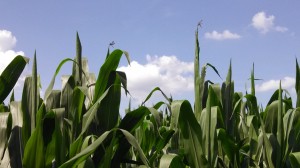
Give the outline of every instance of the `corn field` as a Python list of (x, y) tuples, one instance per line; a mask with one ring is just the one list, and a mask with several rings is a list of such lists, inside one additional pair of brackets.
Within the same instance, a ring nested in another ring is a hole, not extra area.
[[(130, 104), (123, 118), (120, 114), (121, 91), (128, 95), (126, 73), (117, 70), (121, 58), (124, 54), (130, 65), (129, 53), (118, 48), (111, 52), (109, 47), (106, 56), (105, 61), (101, 67), (97, 76), (93, 73), (88, 72), (87, 58), (82, 58), (81, 50), (82, 48), (78, 33), (76, 39), (76, 55), (75, 59), (68, 58), (61, 61), (56, 70), (43, 98), (40, 95), (40, 78), (38, 74), (36, 54), (34, 56), (31, 76), (26, 77), (23, 88), (21, 101), (16, 101), (12, 91), (29, 59), (22, 56), (15, 57), (2, 73), (0, 79), (0, 167), (49, 168), (66, 168), (70, 167), (87, 168), (118, 168), (137, 167), (184, 168), (188, 167), (195, 168), (209, 167), (232, 168), (257, 167), (276, 168), (291, 167), (296, 168), (300, 166), (300, 68), (296, 59), (296, 82), (295, 87), (297, 95), (296, 107), (293, 107), (292, 100), (279, 84), (278, 88), (271, 97), (265, 108), (259, 106), (255, 94), (255, 84), (254, 67), (250, 74), (251, 86), (250, 93), (235, 92), (234, 87), (234, 82), (232, 78), (232, 66), (230, 62), (226, 80), (221, 84), (217, 84), (205, 79), (207, 68), (211, 68), (219, 75), (217, 70), (212, 64), (205, 64), (200, 68), (200, 50), (197, 27), (195, 35), (194, 80), (195, 105), (186, 100), (174, 100), (166, 95), (159, 87), (153, 89), (138, 108), (131, 109)], [(73, 63), (72, 74), (62, 76), (62, 90), (53, 90), (56, 78), (62, 66), (69, 61)], [(149, 107), (145, 105), (155, 91), (161, 93), (165, 99)], [(3, 102), (9, 99), (8, 104)], [(11, 92), (10, 100), (8, 97)]]

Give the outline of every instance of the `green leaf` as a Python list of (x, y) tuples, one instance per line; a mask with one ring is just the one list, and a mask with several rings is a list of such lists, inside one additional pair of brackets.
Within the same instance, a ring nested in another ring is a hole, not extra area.
[[(98, 77), (96, 81), (95, 89), (94, 100), (93, 102), (95, 103), (98, 99), (104, 92), (109, 86), (107, 86), (107, 83), (111, 72), (116, 70), (119, 64), (121, 56), (122, 56), (124, 52), (122, 50), (116, 49), (118, 50), (114, 50), (107, 58), (104, 63), (101, 67), (99, 72)], [(129, 61), (128, 55), (124, 55), (126, 56), (128, 61)]]
[(81, 132), (79, 137), (83, 135), (83, 133), (85, 133), (92, 122), (95, 118), (97, 113), (97, 111), (100, 105), (101, 101), (105, 98), (109, 91), (111, 87), (109, 87), (98, 99), (83, 116), (82, 123), (82, 127)]
[(116, 72), (112, 71), (109, 77), (108, 82), (109, 86), (111, 86), (108, 93), (105, 97), (101, 102), (99, 107), (97, 111), (97, 117), (99, 122), (99, 126), (105, 131), (111, 130), (111, 129), (115, 127), (118, 122), (119, 116), (119, 110), (121, 98), (121, 83), (120, 79), (118, 75), (116, 75)]
[(251, 73), (251, 79), (250, 77), (251, 83), (251, 93), (254, 97), (255, 95), (255, 84), (254, 71), (254, 64), (253, 62), (253, 67)]
[(112, 131), (106, 131), (99, 137), (90, 145), (83, 150), (82, 151), (60, 166), (60, 168), (64, 168), (75, 167), (83, 161), (87, 159), (90, 155), (94, 153), (94, 152), (98, 147), (107, 137)]
[(292, 152), (289, 156), (290, 160), (290, 162), (293, 168), (299, 168), (300, 166), (300, 152), (295, 152), (293, 154)]
[(119, 129), (123, 134), (126, 138), (127, 140), (131, 145), (133, 147), (137, 150), (138, 153), (140, 158), (144, 164), (148, 167), (150, 167), (149, 164), (149, 162), (146, 157), (137, 141), (133, 135), (129, 132), (127, 130)]
[(279, 147), (276, 149), (276, 167), (282, 167), (283, 155), (284, 141), (283, 118), (284, 114), (283, 110), (282, 93), (281, 86), (281, 82), (280, 80), (279, 89), (278, 101), (277, 124), (277, 133), (276, 135)]
[(170, 103), (171, 103), (171, 101), (159, 87), (154, 88), (151, 92), (150, 92), (146, 98), (142, 103), (143, 106), (151, 97), (154, 92), (159, 91), (160, 91), (166, 100)]
[(13, 59), (9, 65), (5, 68), (0, 77), (0, 103), (4, 101), (11, 91), (15, 85), (17, 81), (29, 60), (28, 58), (24, 57), (18, 55)]
[(216, 159), (217, 154), (213, 152), (217, 150), (215, 150), (215, 146), (217, 142), (217, 138), (215, 138), (217, 122), (218, 118), (218, 110), (219, 112), (218, 106), (211, 107), (218, 102), (220, 101), (210, 85), (209, 89), (209, 93), (207, 102), (206, 109), (202, 111), (200, 122), (203, 133), (202, 135), (203, 137), (203, 141), (205, 145), (203, 147), (204, 151), (207, 156), (208, 161), (211, 167), (212, 166), (213, 166)]
[(25, 146), (30, 136), (33, 131), (31, 133), (31, 121), (35, 123), (35, 119), (34, 121), (31, 116), (36, 115), (31, 110), (32, 102), (31, 104), (33, 98), (31, 96), (31, 90), (32, 84), (31, 86), (32, 81), (32, 77), (31, 76), (27, 77), (26, 76), (23, 88), (22, 97), (22, 114), (23, 118), (22, 135), (22, 139)]
[(297, 59), (296, 60), (296, 81), (295, 88), (297, 96), (296, 103), (296, 107), (300, 107), (300, 81), (299, 83), (300, 79), (300, 70), (299, 65)]
[(72, 101), (69, 113), (69, 118), (72, 122), (71, 130), (72, 132), (71, 143), (78, 136), (81, 130), (81, 126), (83, 114), (84, 99), (84, 95), (82, 91), (77, 87), (73, 90)]
[(159, 168), (181, 168), (186, 167), (182, 160), (182, 158), (180, 158), (180, 156), (172, 154), (165, 154), (161, 157), (160, 161)]
[(55, 73), (51, 80), (49, 85), (45, 92), (44, 99), (44, 100), (48, 100), (47, 99), (51, 93), (52, 90), (55, 82), (55, 79), (59, 72), (61, 68), (65, 63), (70, 61), (73, 62), (75, 61), (70, 58), (65, 58), (67, 59), (62, 60), (56, 69)]
[(36, 125), (36, 127), (28, 141), (25, 147), (24, 154), (23, 163), (23, 167), (37, 168), (44, 167), (45, 165), (45, 155), (43, 135), (43, 118), (46, 112), (45, 106), (43, 103), (42, 106), (39, 108), (36, 119), (37, 120)]
[(66, 113), (66, 117), (69, 119), (74, 119), (71, 116), (73, 111), (71, 110), (71, 106), (73, 99), (73, 93), (75, 86), (75, 81), (73, 76), (65, 75), (61, 77), (62, 83), (62, 88), (60, 102), (60, 107), (66, 108), (65, 109)]
[(48, 168), (52, 168), (52, 162), (55, 158), (56, 154), (55, 156), (56, 151), (55, 149), (56, 145), (55, 140), (56, 142), (55, 124), (55, 115), (53, 111), (48, 111), (44, 117), (43, 130), (43, 137), (45, 149), (45, 167)]
[(82, 86), (82, 48), (80, 40), (78, 33), (77, 31), (76, 36), (76, 53), (75, 62), (73, 64), (73, 71), (72, 75), (74, 78), (76, 86)]
[[(5, 151), (8, 140), (7, 132), (8, 126), (8, 120), (10, 113), (8, 112), (1, 112), (0, 115), (0, 162), (3, 157), (4, 153), (4, 151)], [(1, 166), (1, 161), (0, 164)]]
[[(150, 113), (149, 109), (143, 106), (140, 106), (139, 108), (133, 111), (127, 113), (123, 119), (121, 121), (118, 128), (121, 129), (125, 130), (131, 133), (132, 134), (134, 134), (136, 129), (142, 124), (146, 116), (150, 114)], [(113, 159), (112, 160), (112, 164), (117, 165), (120, 163), (123, 158), (128, 152), (131, 146), (130, 145), (124, 138), (118, 137), (120, 138), (119, 143), (118, 149), (116, 151)]]
[(179, 124), (180, 132), (182, 136), (184, 151), (185, 156), (188, 162), (191, 167), (208, 167), (208, 163), (204, 155), (202, 140), (201, 139), (202, 135), (202, 131), (200, 126), (197, 121), (193, 112), (190, 103), (186, 100), (182, 100), (184, 101), (176, 101), (172, 102), (171, 106), (172, 112), (174, 112), (179, 113), (178, 124)]
[(44, 100), (48, 103), (46, 105), (46, 109), (47, 113), (49, 111), (51, 111), (51, 109), (60, 108), (60, 104), (61, 92), (60, 90), (52, 90), (50, 94), (46, 100)]
[(149, 115), (150, 113), (149, 109), (143, 106), (140, 106), (139, 108), (133, 111), (127, 113), (123, 119), (122, 118), (120, 125), (119, 123), (119, 128), (122, 129), (126, 130), (132, 133), (138, 127), (139, 127), (146, 115)]
[[(106, 131), (90, 145), (83, 150), (75, 156), (60, 166), (60, 168), (71, 167), (75, 167), (83, 161), (87, 159), (102, 143), (112, 131), (115, 131), (113, 130), (109, 131)], [(127, 131), (122, 129), (116, 129), (118, 130), (124, 135), (126, 139), (138, 152), (141, 159), (146, 166), (149, 167), (149, 165), (148, 161), (139, 145), (134, 136)]]
[(194, 86), (195, 92), (194, 90), (195, 98), (195, 113), (198, 119), (199, 118), (200, 118), (201, 113), (202, 109), (201, 104), (202, 106), (202, 99), (201, 97), (202, 95), (200, 91), (200, 74), (199, 65), (200, 59), (199, 57), (200, 53), (200, 49), (198, 37), (198, 26), (195, 33), (195, 50), (194, 67)]
[(36, 119), (35, 119), (38, 108), (39, 102), (39, 95), (38, 84), (37, 69), (36, 52), (35, 50), (34, 57), (32, 70), (32, 74), (31, 91), (31, 107), (30, 112), (31, 110), (31, 132), (33, 132), (36, 123)]
[(221, 143), (222, 148), (231, 162), (233, 163), (234, 161), (234, 156), (237, 151), (236, 150), (235, 144), (234, 141), (230, 135), (228, 135), (224, 129), (220, 128), (219, 130), (218, 128), (217, 135), (218, 139)]
[(23, 119), (22, 116), (21, 106), (21, 102), (17, 102), (15, 101), (10, 103), (10, 108), (12, 119), (12, 128), (11, 133), (9, 139), (8, 145), (8, 149), (10, 154), (10, 160), (15, 160), (13, 161), (15, 162), (11, 163), (11, 167), (21, 167), (22, 163), (23, 151), (23, 147), (21, 135), (22, 133), (21, 131)]
[(66, 150), (67, 146), (66, 142), (67, 134), (66, 136), (64, 129), (65, 131), (63, 120), (64, 122), (64, 117), (65, 109), (63, 108), (56, 108), (58, 109), (53, 109), (53, 111), (55, 115), (55, 153), (55, 165), (58, 166), (59, 166), (66, 161)]

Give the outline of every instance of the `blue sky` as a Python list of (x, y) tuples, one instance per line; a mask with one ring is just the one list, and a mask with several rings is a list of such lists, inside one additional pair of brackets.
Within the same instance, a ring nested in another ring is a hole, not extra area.
[[(134, 99), (135, 104), (139, 104), (146, 94), (156, 86), (160, 86), (168, 95), (172, 94), (175, 99), (188, 99), (193, 100), (193, 69), (195, 29), (198, 22), (203, 19), (203, 26), (199, 33), (199, 37), (201, 49), (200, 64), (211, 63), (219, 70), (221, 77), (225, 80), (230, 59), (232, 59), (233, 69), (233, 76), (236, 91), (245, 92), (249, 85), (248, 81), (253, 63), (255, 64), (255, 76), (263, 80), (257, 82), (257, 94), (261, 103), (266, 102), (278, 85), (278, 81), (282, 80), (283, 86), (294, 96), (295, 70), (295, 60), (300, 54), (300, 24), (297, 20), (300, 16), (299, 7), (300, 1), (279, 2), (254, 0), (242, 1), (206, 1), (192, 0), (187, 2), (175, 0), (147, 0), (137, 0), (127, 1), (116, 0), (112, 1), (93, 1), (89, 2), (77, 1), (50, 1), (46, 2), (34, 1), (30, 3), (23, 1), (2, 1), (0, 16), (0, 71), (15, 54), (23, 54), (32, 59), (35, 50), (37, 51), (38, 69), (42, 82), (42, 91), (46, 89), (55, 69), (61, 60), (68, 57), (73, 58), (75, 54), (75, 35), (78, 30), (83, 48), (83, 55), (88, 58), (90, 71), (97, 73), (104, 60), (108, 45), (112, 40), (116, 43), (113, 47), (128, 51), (133, 62), (129, 68), (124, 58), (120, 69), (128, 73), (128, 86)], [(209, 69), (206, 78), (219, 83), (223, 81)], [(71, 74), (71, 65), (66, 65), (60, 74)], [(21, 93), (22, 77), (15, 89)], [(22, 75), (24, 76), (30, 73), (31, 63)], [(59, 81), (55, 88), (61, 87)]]

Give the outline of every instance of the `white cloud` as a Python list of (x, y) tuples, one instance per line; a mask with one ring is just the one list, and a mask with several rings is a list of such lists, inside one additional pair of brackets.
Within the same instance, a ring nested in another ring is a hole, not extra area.
[[(264, 82), (261, 84), (256, 85), (256, 91), (261, 92), (269, 91), (278, 89), (279, 88), (279, 84), (280, 80), (270, 80), (265, 82)], [(295, 78), (290, 77), (286, 76), (288, 77), (284, 77), (282, 81), (281, 79), (281, 85), (283, 89), (288, 89), (286, 90), (292, 89), (295, 85)]]
[(221, 33), (220, 33), (216, 31), (211, 32), (211, 33), (209, 32), (205, 33), (205, 38), (216, 40), (220, 40), (233, 39), (237, 39), (241, 38), (241, 36), (235, 33), (231, 33), (229, 30), (225, 30)]
[(16, 43), (17, 42), (16, 37), (14, 37), (10, 31), (4, 30), (0, 30), (0, 53), (1, 51), (4, 52), (11, 49), (15, 47)]
[(253, 16), (252, 21), (252, 26), (259, 31), (264, 34), (272, 30), (280, 32), (284, 32), (288, 30), (288, 28), (280, 26), (275, 26), (274, 21), (275, 21), (275, 17), (276, 16), (272, 15), (267, 16), (265, 12), (262, 11), (262, 12), (257, 13)]
[(125, 72), (127, 77), (128, 89), (136, 102), (141, 103), (146, 97), (150, 92), (150, 91), (156, 87), (160, 87), (167, 95), (179, 95), (188, 91), (192, 91), (194, 86), (193, 85), (193, 62), (185, 62), (180, 60), (175, 56), (162, 56), (160, 57), (147, 55), (147, 64), (141, 64), (136, 61), (132, 61), (130, 66), (123, 66), (117, 69), (124, 72)]

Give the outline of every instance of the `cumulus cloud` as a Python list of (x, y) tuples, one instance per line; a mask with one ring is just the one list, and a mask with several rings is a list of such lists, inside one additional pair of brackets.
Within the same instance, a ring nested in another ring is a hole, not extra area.
[(229, 30), (225, 30), (221, 33), (217, 32), (218, 31), (209, 32), (205, 33), (205, 38), (209, 39), (218, 40), (236, 39), (242, 38), (241, 37), (241, 36), (235, 33), (231, 33)]
[(184, 93), (193, 90), (193, 62), (185, 62), (180, 60), (175, 56), (162, 56), (160, 57), (147, 55), (147, 64), (141, 64), (136, 61), (132, 61), (130, 66), (123, 66), (117, 69), (124, 72), (125, 72), (127, 76), (128, 88), (135, 101), (140, 103), (144, 100), (151, 90), (158, 86), (168, 95), (172, 94), (173, 95)]
[[(261, 92), (269, 91), (278, 89), (279, 88), (279, 84), (280, 80), (268, 80), (270, 81), (266, 81), (260, 84), (256, 85), (256, 91)], [(286, 76), (288, 77), (284, 77), (282, 81), (281, 79), (281, 85), (283, 89), (287, 89), (288, 90), (292, 89), (295, 85), (295, 78), (290, 77)]]
[(10, 31), (4, 30), (0, 30), (0, 52), (8, 51), (9, 50), (15, 47), (16, 43), (17, 42), (16, 37), (14, 37)]
[(273, 15), (269, 15), (268, 17), (266, 13), (262, 11), (257, 13), (253, 16), (251, 25), (256, 29), (262, 33), (264, 34), (272, 30), (280, 32), (284, 32), (288, 30), (288, 28), (281, 26), (277, 26), (274, 24), (275, 18), (275, 16)]

